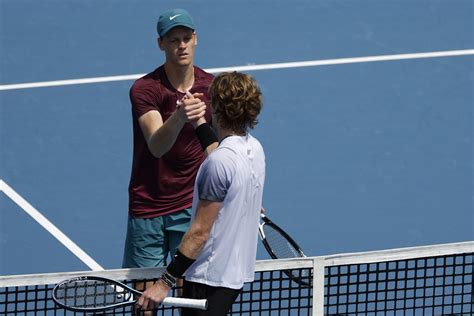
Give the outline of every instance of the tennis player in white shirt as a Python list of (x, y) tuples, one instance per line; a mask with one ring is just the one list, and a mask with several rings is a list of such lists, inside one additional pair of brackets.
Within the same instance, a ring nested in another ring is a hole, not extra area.
[(265, 177), (265, 157), (263, 149), (259, 141), (248, 132), (254, 128), (263, 105), (261, 92), (255, 80), (249, 75), (237, 72), (221, 74), (214, 78), (210, 88), (210, 94), (213, 112), (212, 121), (217, 132), (220, 145), (208, 156), (199, 169), (195, 183), (192, 224), (184, 236), (178, 251), (164, 273), (156, 284), (144, 292), (136, 304), (143, 309), (152, 309), (158, 306), (167, 295), (170, 289), (175, 286), (177, 279), (184, 276), (183, 297), (208, 300), (208, 310), (182, 309), (182, 316), (226, 315), (242, 289), (244, 283), (253, 281), (255, 268), (258, 228)]

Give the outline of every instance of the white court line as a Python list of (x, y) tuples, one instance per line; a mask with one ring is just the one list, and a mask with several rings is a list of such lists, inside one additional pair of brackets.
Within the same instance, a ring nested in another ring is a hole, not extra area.
[[(465, 50), (458, 50), (418, 53), (374, 56), (319, 60), (281, 63), (256, 65), (238, 66), (218, 68), (210, 68), (205, 70), (211, 73), (217, 73), (229, 71), (250, 71), (276, 69), (320, 66), (359, 63), (387, 61), (428, 58), (450, 57), (459, 56), (474, 55), (474, 49), (469, 49)], [(146, 74), (132, 74), (130, 75), (124, 75), (89, 78), (49, 81), (28, 83), (11, 84), (0, 85), (0, 90), (12, 90), (34, 88), (59, 86), (85, 84), (119, 81), (136, 80)]]
[(84, 263), (93, 271), (99, 271), (104, 270), (103, 268), (78, 246), (45, 217), (29, 203), (16, 192), (6, 183), (0, 179), (0, 191), (2, 191), (20, 207), (34, 219), (50, 233), (77, 257)]

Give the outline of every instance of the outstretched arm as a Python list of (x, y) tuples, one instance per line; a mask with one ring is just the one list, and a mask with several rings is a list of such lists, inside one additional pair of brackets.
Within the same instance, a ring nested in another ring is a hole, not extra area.
[[(205, 156), (208, 156), (212, 151), (218, 147), (218, 139), (215, 133), (210, 127), (207, 122), (204, 116), (193, 122), (192, 123), (195, 130), (198, 138), (204, 151)], [(190, 94), (188, 91), (187, 96), (189, 98), (198, 98), (204, 95), (202, 93), (198, 93)]]
[(178, 106), (175, 112), (164, 122), (160, 113), (154, 110), (148, 112), (140, 117), (138, 121), (150, 151), (155, 157), (159, 158), (169, 151), (174, 144), (183, 126), (188, 122), (196, 122), (205, 115), (206, 104), (197, 98), (184, 98), (180, 106)]

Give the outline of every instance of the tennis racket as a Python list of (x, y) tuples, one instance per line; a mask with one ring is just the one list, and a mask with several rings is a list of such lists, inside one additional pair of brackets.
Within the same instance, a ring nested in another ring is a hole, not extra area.
[[(120, 282), (102, 277), (88, 276), (82, 276), (63, 281), (56, 285), (53, 290), (53, 298), (54, 302), (63, 308), (71, 311), (84, 312), (99, 312), (111, 309), (133, 305), (135, 304), (137, 299), (142, 293)], [(207, 300), (189, 299), (185, 298), (167, 297), (162, 301), (162, 305), (189, 308), (193, 308), (207, 310)]]
[[(261, 213), (261, 222), (259, 226), (259, 235), (262, 242), (269, 255), (274, 259), (297, 258), (301, 258), (306, 257), (303, 251), (290, 235), (277, 225), (270, 220), (265, 214)], [(289, 271), (284, 271), (290, 278), (299, 284), (305, 286), (309, 286), (311, 278), (307, 270), (299, 270), (293, 271), (287, 270)]]

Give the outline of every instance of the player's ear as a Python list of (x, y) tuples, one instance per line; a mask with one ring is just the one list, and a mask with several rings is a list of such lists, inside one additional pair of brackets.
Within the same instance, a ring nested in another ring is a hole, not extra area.
[(160, 50), (163, 50), (162, 44), (162, 40), (159, 36), (157, 39), (158, 48), (159, 46)]
[(194, 35), (195, 39), (194, 42), (195, 40), (195, 46), (199, 45), (198, 44), (198, 38), (196, 33), (194, 31)]

